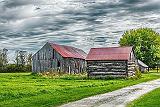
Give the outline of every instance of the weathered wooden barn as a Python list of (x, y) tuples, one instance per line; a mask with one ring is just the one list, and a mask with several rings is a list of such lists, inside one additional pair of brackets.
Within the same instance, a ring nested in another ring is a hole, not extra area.
[(138, 62), (138, 66), (140, 71), (143, 73), (149, 71), (149, 67), (144, 63), (140, 60), (136, 61)]
[(123, 77), (134, 76), (135, 74), (136, 60), (133, 49), (132, 47), (109, 47), (105, 48), (91, 48), (91, 49), (86, 59), (87, 63), (87, 68), (88, 76), (91, 77)]
[(59, 45), (51, 42), (47, 42), (38, 52), (33, 55), (32, 60), (33, 60), (32, 65), (32, 71), (35, 72), (53, 71), (55, 71), (67, 73), (78, 73), (84, 71), (86, 67), (85, 59), (86, 57), (86, 53), (82, 50), (74, 47), (62, 45)]

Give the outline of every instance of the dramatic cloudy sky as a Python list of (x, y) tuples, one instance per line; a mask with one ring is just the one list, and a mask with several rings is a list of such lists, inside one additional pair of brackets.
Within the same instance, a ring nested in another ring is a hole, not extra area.
[(47, 41), (53, 41), (60, 44), (68, 45), (77, 47), (82, 49), (87, 52), (89, 51), (90, 47), (113, 46), (117, 46), (120, 38), (124, 31), (130, 29), (142, 27), (148, 27), (152, 28), (158, 32), (160, 32), (160, 0), (0, 0), (0, 48), (6, 48), (10, 50), (9, 53), (12, 54), (14, 50), (21, 49), (26, 50), (33, 53), (39, 49)]

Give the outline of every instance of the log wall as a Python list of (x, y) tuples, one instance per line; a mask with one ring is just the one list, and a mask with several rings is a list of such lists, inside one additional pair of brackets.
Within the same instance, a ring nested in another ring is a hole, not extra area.
[(127, 72), (128, 74), (127, 70), (128, 72), (128, 67), (127, 63), (128, 65), (127, 61), (87, 61), (87, 68), (88, 76), (91, 77), (126, 77), (128, 76)]
[(128, 61), (128, 76), (135, 76), (135, 67), (137, 66), (135, 62), (133, 61)]
[(134, 61), (87, 61), (87, 68), (88, 76), (91, 77), (96, 77), (100, 78), (103, 77), (101, 78), (108, 77), (126, 77), (135, 76), (135, 69), (136, 65)]

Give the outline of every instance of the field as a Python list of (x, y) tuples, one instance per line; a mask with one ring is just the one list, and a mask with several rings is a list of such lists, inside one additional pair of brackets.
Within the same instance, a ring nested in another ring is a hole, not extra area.
[(159, 88), (155, 90), (154, 90), (149, 93), (148, 93), (140, 98), (136, 100), (131, 103), (130, 103), (128, 107), (160, 107), (160, 88)]
[(143, 74), (143, 77), (140, 79), (132, 79), (102, 80), (96, 80), (94, 79), (90, 80), (85, 77), (81, 75), (76, 76), (74, 75), (69, 75), (71, 76), (66, 75), (64, 76), (51, 78), (37, 75), (33, 75), (29, 73), (0, 73), (0, 107), (38, 107), (55, 106), (63, 104), (68, 102), (73, 101), (97, 94), (109, 92), (120, 88), (132, 85), (151, 80), (155, 79), (160, 78), (160, 75), (156, 75), (156, 73), (153, 73)]

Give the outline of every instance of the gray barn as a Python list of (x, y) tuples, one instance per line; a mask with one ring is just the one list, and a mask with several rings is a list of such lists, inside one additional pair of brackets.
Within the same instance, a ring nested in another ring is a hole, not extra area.
[(33, 55), (32, 60), (33, 60), (32, 65), (32, 72), (42, 72), (51, 70), (67, 73), (78, 73), (84, 71), (86, 66), (85, 60), (86, 54), (83, 50), (69, 46), (55, 44), (51, 42), (47, 42), (38, 52)]
[(149, 71), (149, 67), (144, 63), (140, 60), (138, 60), (138, 62), (139, 70), (143, 73)]
[(108, 47), (106, 48), (92, 48), (87, 56), (86, 60), (87, 62), (87, 68), (88, 76), (91, 77), (123, 77), (134, 76), (135, 74), (136, 61), (132, 47)]

